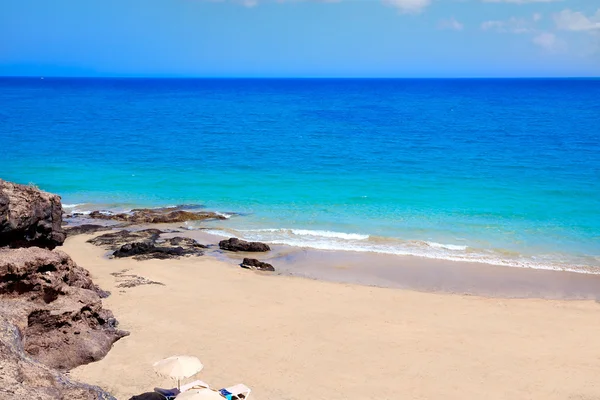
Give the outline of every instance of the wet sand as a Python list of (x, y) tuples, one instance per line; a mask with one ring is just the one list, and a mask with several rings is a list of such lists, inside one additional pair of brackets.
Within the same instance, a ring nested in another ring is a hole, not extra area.
[[(118, 342), (104, 360), (71, 371), (74, 378), (104, 387), (121, 399), (150, 390), (155, 386), (173, 386), (172, 382), (156, 376), (150, 367), (154, 361), (176, 354), (197, 355), (206, 367), (197, 377), (218, 388), (241, 382), (253, 388), (252, 400), (348, 399), (352, 400), (405, 398), (412, 399), (575, 399), (588, 400), (600, 398), (600, 304), (595, 301), (579, 301), (494, 298), (374, 287), (289, 276), (283, 254), (275, 248), (282, 276), (248, 271), (235, 266), (235, 257), (220, 255), (226, 262), (210, 256), (162, 261), (113, 260), (104, 257), (105, 251), (84, 242), (89, 236), (69, 238), (63, 248), (80, 265), (90, 270), (96, 283), (113, 293), (105, 302), (131, 336)], [(134, 274), (165, 284), (118, 288), (119, 278), (110, 274), (125, 269)], [(318, 258), (339, 276), (355, 268), (347, 262), (330, 264), (328, 259)], [(319, 268), (310, 254), (289, 256), (290, 264), (303, 259), (305, 271)], [(580, 280), (589, 280), (589, 295), (597, 289), (595, 276), (579, 274), (573, 287), (582, 288)], [(447, 276), (438, 281), (463, 282), (458, 273), (447, 272)], [(454, 283), (440, 289), (452, 291), (459, 283)], [(564, 278), (566, 273), (538, 271), (545, 274), (557, 274)], [(376, 264), (359, 265), (372, 271)], [(391, 281), (383, 272), (377, 279)], [(490, 283), (498, 279), (491, 272)], [(515, 273), (530, 273), (514, 268)]]
[[(464, 294), (503, 298), (529, 298), (595, 300), (600, 300), (600, 274), (588, 274), (571, 272), (500, 266), (481, 263), (461, 262), (418, 257), (348, 251), (332, 251), (276, 245), (271, 245), (272, 251), (258, 258), (276, 265), (279, 274), (336, 282), (441, 293)], [(194, 238), (203, 243), (216, 245), (223, 238), (198, 230), (171, 234), (171, 236), (186, 235)], [(239, 264), (245, 255), (214, 251), (210, 254), (225, 262), (235, 265)]]

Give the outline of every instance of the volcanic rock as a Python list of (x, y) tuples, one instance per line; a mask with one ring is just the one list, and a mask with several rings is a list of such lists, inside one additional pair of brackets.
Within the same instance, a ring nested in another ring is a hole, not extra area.
[(122, 246), (112, 254), (115, 257), (132, 257), (137, 260), (156, 259), (164, 259), (177, 258), (183, 256), (200, 256), (205, 253), (200, 249), (206, 248), (206, 246), (200, 244), (193, 239), (181, 237), (175, 237), (161, 242), (157, 246), (157, 241), (151, 242), (138, 242), (128, 243)]
[(144, 229), (146, 230), (134, 231), (125, 230), (107, 233), (88, 240), (88, 242), (98, 246), (108, 247), (113, 250), (117, 250), (122, 246), (128, 243), (137, 242), (155, 243), (156, 241), (163, 232), (157, 229)]
[(160, 235), (162, 231), (155, 229), (148, 229), (139, 231), (130, 231), (126, 230), (104, 234), (89, 240), (88, 242), (114, 250), (112, 254), (116, 258), (127, 257), (132, 257), (137, 260), (177, 258), (183, 256), (200, 256), (205, 253), (201, 250), (207, 247), (190, 238), (182, 237), (177, 237), (166, 239), (159, 239)]
[(244, 258), (241, 264), (241, 267), (255, 270), (264, 271), (268, 271), (272, 272), (275, 271), (274, 267), (270, 264), (263, 262), (260, 261), (256, 259), (246, 258)]
[(62, 227), (62, 208), (59, 196), (44, 192), (34, 187), (16, 184), (0, 180), (0, 246), (22, 247), (37, 246), (51, 249), (63, 243), (66, 237), (65, 233)]
[(4, 307), (0, 303), (0, 399), (28, 399), (45, 400), (66, 399), (89, 400), (116, 400), (113, 396), (97, 387), (71, 381), (67, 376), (36, 361), (26, 354), (23, 347), (21, 332), (13, 320), (5, 318), (2, 314)]
[(66, 253), (56, 250), (52, 251), (34, 247), (24, 249), (0, 249), (0, 311), (0, 316), (11, 319), (22, 335), (21, 345), (25, 352), (48, 367), (64, 371), (103, 358), (110, 349), (113, 343), (129, 333), (117, 329), (115, 319), (111, 312), (102, 308), (101, 296), (107, 295), (93, 284), (88, 272), (74, 263)]
[(219, 246), (221, 249), (236, 252), (265, 252), (270, 251), (270, 247), (266, 244), (259, 242), (249, 242), (235, 238), (231, 238), (229, 239), (220, 241)]
[(115, 214), (110, 212), (94, 211), (87, 216), (93, 219), (112, 220), (139, 224), (148, 223), (174, 223), (188, 221), (197, 221), (211, 219), (227, 219), (223, 215), (212, 212), (195, 212), (183, 210), (176, 207), (168, 207), (170, 208), (147, 209), (134, 209), (127, 213), (119, 213)]

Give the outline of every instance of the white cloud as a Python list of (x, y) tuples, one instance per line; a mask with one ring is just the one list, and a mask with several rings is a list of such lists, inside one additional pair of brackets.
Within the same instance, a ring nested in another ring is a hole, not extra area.
[[(431, 0), (380, 0), (381, 3), (395, 7), (403, 13), (419, 13), (431, 4)], [(309, 1), (326, 3), (348, 1), (350, 0), (202, 0), (205, 1), (222, 2), (231, 1), (249, 7), (254, 7), (260, 4), (270, 2), (281, 3), (298, 2)], [(379, 3), (374, 0), (367, 0), (374, 3)]]
[(575, 12), (569, 9), (566, 9), (554, 15), (554, 20), (558, 29), (572, 31), (591, 31), (600, 30), (600, 9), (598, 9), (594, 15), (588, 17), (581, 12)]
[(401, 12), (406, 13), (418, 13), (431, 4), (431, 0), (383, 0), (384, 3), (398, 8)]
[(555, 34), (547, 32), (543, 32), (533, 37), (532, 42), (537, 45), (549, 51), (555, 51), (563, 47), (563, 42), (559, 40)]
[(439, 25), (438, 23), (438, 28), (444, 30), (451, 30), (460, 31), (464, 29), (464, 24), (463, 24), (458, 21), (453, 17), (452, 18), (445, 20), (440, 21)]
[(532, 19), (533, 17), (533, 21), (536, 22), (540, 21), (542, 18), (542, 14), (538, 13), (534, 13)]
[(491, 30), (501, 33), (507, 33), (520, 34), (531, 33), (535, 31), (534, 27), (534, 23), (538, 21), (535, 16), (530, 20), (523, 18), (512, 17), (507, 20), (494, 20), (486, 21), (481, 24), (481, 29), (486, 31)]

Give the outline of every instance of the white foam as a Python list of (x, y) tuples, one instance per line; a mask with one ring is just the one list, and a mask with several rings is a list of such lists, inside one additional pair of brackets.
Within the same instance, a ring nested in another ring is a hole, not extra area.
[(350, 240), (365, 240), (369, 238), (369, 235), (356, 234), (350, 233), (345, 233), (330, 231), (312, 230), (308, 230), (292, 229), (291, 231), (294, 235), (305, 236), (310, 236), (332, 238), (336, 238)]
[(451, 250), (456, 251), (462, 251), (466, 250), (469, 246), (463, 245), (443, 244), (434, 242), (424, 242), (429, 246), (435, 248)]
[(287, 236), (291, 235), (300, 236), (305, 236), (327, 238), (334, 238), (348, 240), (366, 240), (371, 236), (361, 234), (347, 233), (330, 231), (316, 230), (293, 229), (281, 228), (274, 228), (272, 229), (265, 229), (243, 230), (239, 231), (246, 234), (259, 233), (279, 233), (283, 234)]
[(83, 205), (86, 203), (78, 203), (76, 204), (62, 204), (62, 207), (65, 208), (75, 208)]
[(507, 257), (492, 250), (477, 249), (466, 245), (447, 244), (430, 241), (407, 241), (391, 238), (376, 241), (370, 240), (368, 235), (363, 235), (328, 231), (273, 228), (275, 229), (225, 230), (214, 229), (207, 232), (216, 235), (226, 237), (236, 237), (244, 240), (259, 241), (271, 244), (324, 250), (366, 252), (407, 256), (413, 256), (434, 259), (475, 263), (484, 263), (502, 266), (539, 269), (568, 271), (593, 274), (600, 274), (600, 269), (576, 262), (570, 263), (556, 261), (552, 256), (536, 258), (516, 255)]
[(215, 212), (215, 214), (223, 217), (226, 219), (230, 219), (231, 218), (233, 214), (231, 214), (220, 212)]

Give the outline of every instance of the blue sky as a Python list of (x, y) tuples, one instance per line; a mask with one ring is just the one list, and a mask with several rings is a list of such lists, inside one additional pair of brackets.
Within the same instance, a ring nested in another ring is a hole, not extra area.
[(0, 0), (0, 75), (67, 76), (328, 77), (427, 77), (600, 76), (600, 0), (233, 0)]

